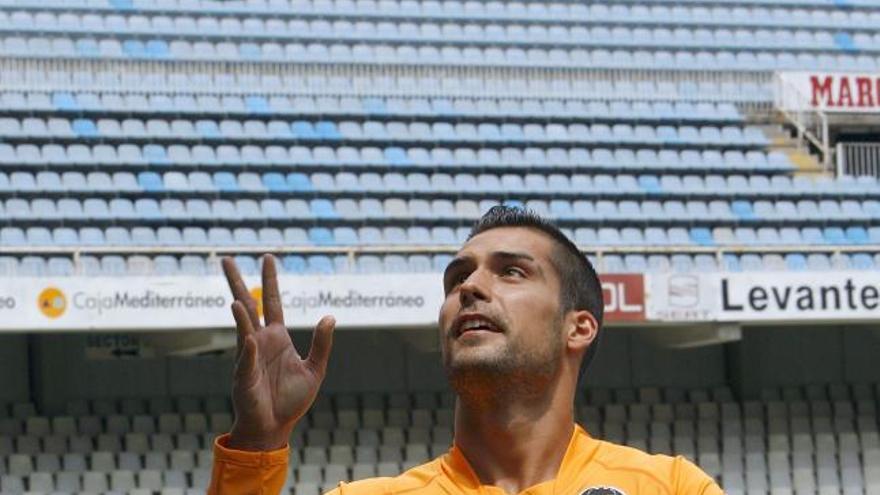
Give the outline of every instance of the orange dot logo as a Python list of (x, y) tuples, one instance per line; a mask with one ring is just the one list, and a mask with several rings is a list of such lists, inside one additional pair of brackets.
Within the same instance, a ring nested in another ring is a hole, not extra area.
[(65, 295), (61, 290), (54, 287), (48, 287), (41, 292), (38, 297), (38, 305), (39, 309), (46, 317), (54, 319), (59, 317), (66, 311), (67, 305), (67, 300)]
[(261, 318), (263, 317), (263, 307), (262, 288), (258, 286), (253, 288), (249, 291), (250, 295), (256, 303), (258, 316)]

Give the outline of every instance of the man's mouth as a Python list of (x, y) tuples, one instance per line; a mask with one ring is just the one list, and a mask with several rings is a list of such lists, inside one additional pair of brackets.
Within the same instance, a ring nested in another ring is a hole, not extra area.
[(480, 314), (466, 314), (458, 317), (454, 323), (453, 328), (453, 334), (456, 338), (467, 333), (484, 331), (489, 332), (502, 333), (501, 329), (492, 319)]

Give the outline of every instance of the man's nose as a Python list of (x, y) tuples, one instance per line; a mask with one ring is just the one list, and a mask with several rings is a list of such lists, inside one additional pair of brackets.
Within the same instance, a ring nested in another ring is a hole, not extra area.
[(485, 301), (489, 299), (489, 292), (487, 289), (485, 277), (481, 270), (474, 270), (461, 285), (459, 290), (461, 307), (464, 307), (474, 303), (476, 300)]

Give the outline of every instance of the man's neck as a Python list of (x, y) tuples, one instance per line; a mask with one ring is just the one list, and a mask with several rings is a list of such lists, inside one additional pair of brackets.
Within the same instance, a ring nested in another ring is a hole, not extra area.
[(498, 486), (509, 494), (519, 493), (527, 488), (556, 477), (572, 435), (574, 426), (573, 409), (573, 398), (570, 393), (560, 392), (568, 388), (555, 383), (547, 391), (547, 397), (517, 397), (506, 394), (502, 397), (488, 397), (484, 395), (478, 399), (460, 395), (456, 405), (455, 426), (455, 443), (464, 455), (482, 484)]

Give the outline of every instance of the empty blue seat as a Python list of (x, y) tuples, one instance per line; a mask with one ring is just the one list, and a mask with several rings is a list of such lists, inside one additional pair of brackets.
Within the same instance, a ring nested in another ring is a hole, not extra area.
[(143, 156), (149, 165), (169, 165), (171, 162), (167, 154), (165, 147), (157, 144), (149, 144), (143, 147)]
[(409, 271), (409, 264), (405, 256), (399, 255), (385, 255), (383, 258), (383, 268), (386, 273), (401, 273)]
[(249, 112), (255, 114), (266, 114), (271, 113), (271, 109), (269, 103), (264, 96), (246, 96), (245, 99), (245, 105), (248, 111)]
[(731, 210), (736, 217), (741, 220), (746, 221), (751, 221), (757, 219), (752, 209), (751, 203), (747, 201), (738, 200), (731, 203)]
[(299, 275), (306, 272), (306, 259), (301, 256), (295, 255), (288, 255), (281, 259), (281, 265), (286, 273), (294, 273)]
[(853, 269), (860, 270), (867, 270), (875, 268), (872, 256), (868, 254), (864, 253), (857, 253), (850, 256), (850, 264)]
[(359, 244), (359, 240), (358, 235), (355, 229), (350, 227), (337, 227), (332, 230), (332, 235), (335, 240), (335, 244), (346, 246), (353, 246)]
[(366, 113), (376, 115), (383, 115), (387, 113), (385, 102), (382, 98), (364, 98), (362, 102), (363, 109)]
[(837, 47), (842, 51), (847, 52), (858, 52), (858, 48), (853, 38), (849, 33), (845, 32), (839, 32), (834, 34), (834, 42)]
[(742, 269), (738, 256), (731, 254), (724, 254), (722, 258), (722, 270), (733, 272), (738, 272), (742, 271)]
[(81, 118), (73, 120), (72, 124), (72, 129), (77, 136), (83, 138), (94, 138), (98, 136), (98, 130), (94, 121), (90, 119)]
[(80, 109), (76, 100), (72, 94), (68, 92), (57, 92), (52, 95), (52, 103), (58, 110), (67, 111), (76, 111)]
[(701, 227), (695, 227), (690, 229), (690, 237), (693, 242), (694, 243), (701, 246), (713, 246), (715, 243), (713, 238), (712, 233), (709, 228)]
[(334, 239), (333, 233), (330, 229), (322, 227), (313, 227), (315, 228), (310, 228), (308, 232), (309, 240), (312, 244), (319, 246), (329, 246), (337, 244)]
[(296, 139), (302, 139), (313, 140), (318, 138), (318, 134), (310, 121), (295, 121), (291, 123), (291, 131)]
[(806, 227), (801, 230), (801, 238), (803, 243), (814, 245), (825, 244), (825, 238), (822, 232), (819, 228), (813, 227)]
[(289, 192), (292, 190), (285, 178), (281, 173), (272, 172), (263, 175), (262, 180), (263, 184), (269, 192)]
[(156, 221), (164, 219), (164, 215), (162, 213), (158, 203), (156, 200), (148, 198), (142, 198), (135, 201), (134, 206), (136, 214), (141, 220), (151, 220)]
[(209, 139), (218, 139), (222, 138), (219, 126), (216, 121), (208, 120), (200, 120), (196, 122), (195, 128), (198, 133), (202, 138)]
[(239, 192), (239, 187), (235, 174), (228, 172), (218, 172), (213, 174), (213, 179), (214, 185), (220, 192)]
[(334, 263), (327, 255), (309, 255), (306, 260), (307, 267), (306, 269), (306, 273), (328, 275), (336, 272)]
[(146, 57), (146, 49), (144, 44), (141, 40), (130, 39), (126, 40), (122, 43), (123, 53), (130, 57), (135, 58), (141, 58)]
[(259, 272), (259, 268), (257, 260), (253, 256), (241, 255), (236, 255), (234, 259), (242, 275), (257, 275)]
[(385, 159), (390, 165), (395, 166), (406, 166), (411, 164), (406, 152), (403, 148), (397, 147), (389, 147), (384, 150), (384, 155)]
[(168, 57), (170, 55), (168, 43), (164, 40), (153, 39), (155, 40), (149, 40), (145, 45), (145, 55), (150, 58), (161, 59)]
[(89, 38), (84, 38), (76, 41), (76, 50), (78, 54), (84, 57), (95, 57), (100, 56), (100, 49), (98, 44), (96, 40)]
[(381, 260), (378, 256), (370, 255), (361, 255), (356, 260), (356, 268), (358, 273), (367, 274), (377, 274), (383, 272), (383, 265)]
[(328, 121), (319, 121), (314, 125), (314, 130), (318, 138), (325, 140), (338, 140), (342, 138), (334, 122)]
[(311, 213), (317, 218), (322, 219), (335, 219), (339, 217), (334, 208), (332, 202), (326, 199), (314, 199), (316, 200), (311, 200), (309, 204)]
[(651, 194), (659, 194), (663, 192), (660, 182), (657, 176), (648, 176), (644, 175), (638, 177), (638, 183), (640, 188), (645, 192)]
[(846, 228), (845, 234), (846, 240), (849, 244), (867, 244), (869, 241), (868, 233), (865, 228), (857, 226), (852, 226)]
[(831, 261), (828, 255), (823, 254), (819, 253), (814, 253), (807, 256), (807, 268), (810, 270), (822, 271), (831, 269), (832, 265)]
[(157, 172), (140, 172), (137, 177), (138, 179), (138, 183), (145, 192), (159, 192), (164, 190), (164, 186), (162, 178)]
[(295, 172), (287, 175), (287, 183), (290, 189), (295, 192), (310, 192), (314, 190), (309, 175), (302, 173)]
[(835, 244), (839, 245), (848, 243), (843, 229), (839, 227), (828, 227), (823, 230), (823, 236), (826, 243), (831, 244)]
[(785, 264), (787, 269), (795, 271), (803, 271), (808, 269), (806, 256), (800, 253), (789, 253), (785, 255)]

